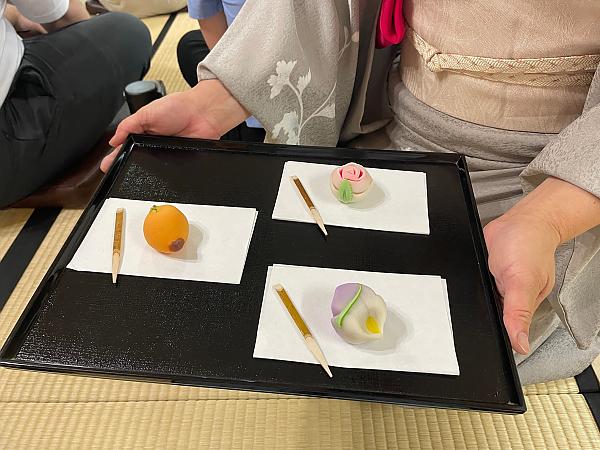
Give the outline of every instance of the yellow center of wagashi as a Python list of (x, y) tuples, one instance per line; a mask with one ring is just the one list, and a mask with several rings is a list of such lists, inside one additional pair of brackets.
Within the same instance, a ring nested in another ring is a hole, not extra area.
[(368, 316), (368, 317), (365, 324), (368, 331), (373, 334), (380, 334), (381, 332), (380, 328), (377, 321), (372, 316)]

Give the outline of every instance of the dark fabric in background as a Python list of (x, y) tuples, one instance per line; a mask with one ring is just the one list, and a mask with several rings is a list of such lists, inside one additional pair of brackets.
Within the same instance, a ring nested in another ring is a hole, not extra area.
[(8, 205), (28, 195), (60, 174), (83, 156), (99, 139), (123, 103), (122, 89), (130, 82), (141, 79), (148, 69), (151, 51), (150, 35), (145, 25), (133, 16), (119, 13), (108, 13), (73, 25), (53, 33), (24, 40), (25, 53), (8, 95), (0, 110), (0, 207)]

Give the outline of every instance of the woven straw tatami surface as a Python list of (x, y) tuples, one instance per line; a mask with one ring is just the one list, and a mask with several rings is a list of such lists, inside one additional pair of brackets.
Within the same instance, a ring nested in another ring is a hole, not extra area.
[(414, 409), (375, 404), (319, 399), (282, 398), (240, 399), (234, 395), (231, 399), (209, 400), (145, 401), (106, 402), (100, 401), (36, 403), (21, 402), (3, 403), (0, 413), (0, 439), (7, 448), (239, 448), (349, 448), (510, 449), (592, 449), (600, 447), (600, 436), (581, 394), (528, 396), (529, 412), (522, 416), (509, 416), (426, 409)]
[(191, 30), (198, 29), (198, 22), (192, 19), (185, 13), (179, 13), (171, 26), (168, 33), (153, 58), (150, 69), (146, 76), (146, 79), (157, 80), (162, 80), (165, 84), (168, 93), (179, 92), (190, 88), (182, 77), (179, 68), (176, 54), (178, 41), (184, 34)]
[(152, 42), (154, 43), (167, 21), (169, 16), (167, 15), (158, 16), (150, 17), (142, 19), (142, 20), (148, 28), (150, 32)]
[(33, 211), (30, 209), (12, 209), (10, 210), (0, 210), (0, 259), (3, 257)]

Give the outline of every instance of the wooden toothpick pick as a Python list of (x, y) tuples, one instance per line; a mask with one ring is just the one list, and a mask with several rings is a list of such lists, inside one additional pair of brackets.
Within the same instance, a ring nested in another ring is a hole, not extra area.
[(118, 208), (116, 211), (115, 221), (115, 225), (113, 241), (112, 264), (112, 278), (113, 284), (116, 284), (117, 277), (121, 261), (122, 240), (123, 234), (124, 208)]
[(297, 310), (287, 292), (281, 284), (275, 284), (273, 287), (301, 333), (304, 340), (305, 344), (323, 368), (330, 378), (333, 376), (323, 353), (320, 347)]
[(328, 236), (323, 220), (319, 212), (316, 208), (312, 200), (308, 194), (300, 180), (297, 176), (291, 176), (291, 180), (308, 208), (311, 215), (325, 236)]

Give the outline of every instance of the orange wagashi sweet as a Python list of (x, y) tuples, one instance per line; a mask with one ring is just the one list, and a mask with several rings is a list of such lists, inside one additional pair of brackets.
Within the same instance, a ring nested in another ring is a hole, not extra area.
[(156, 250), (162, 253), (173, 253), (182, 249), (189, 236), (189, 224), (185, 215), (178, 209), (174, 206), (168, 205), (153, 206), (148, 213), (145, 219), (143, 227), (144, 236), (148, 244)]

